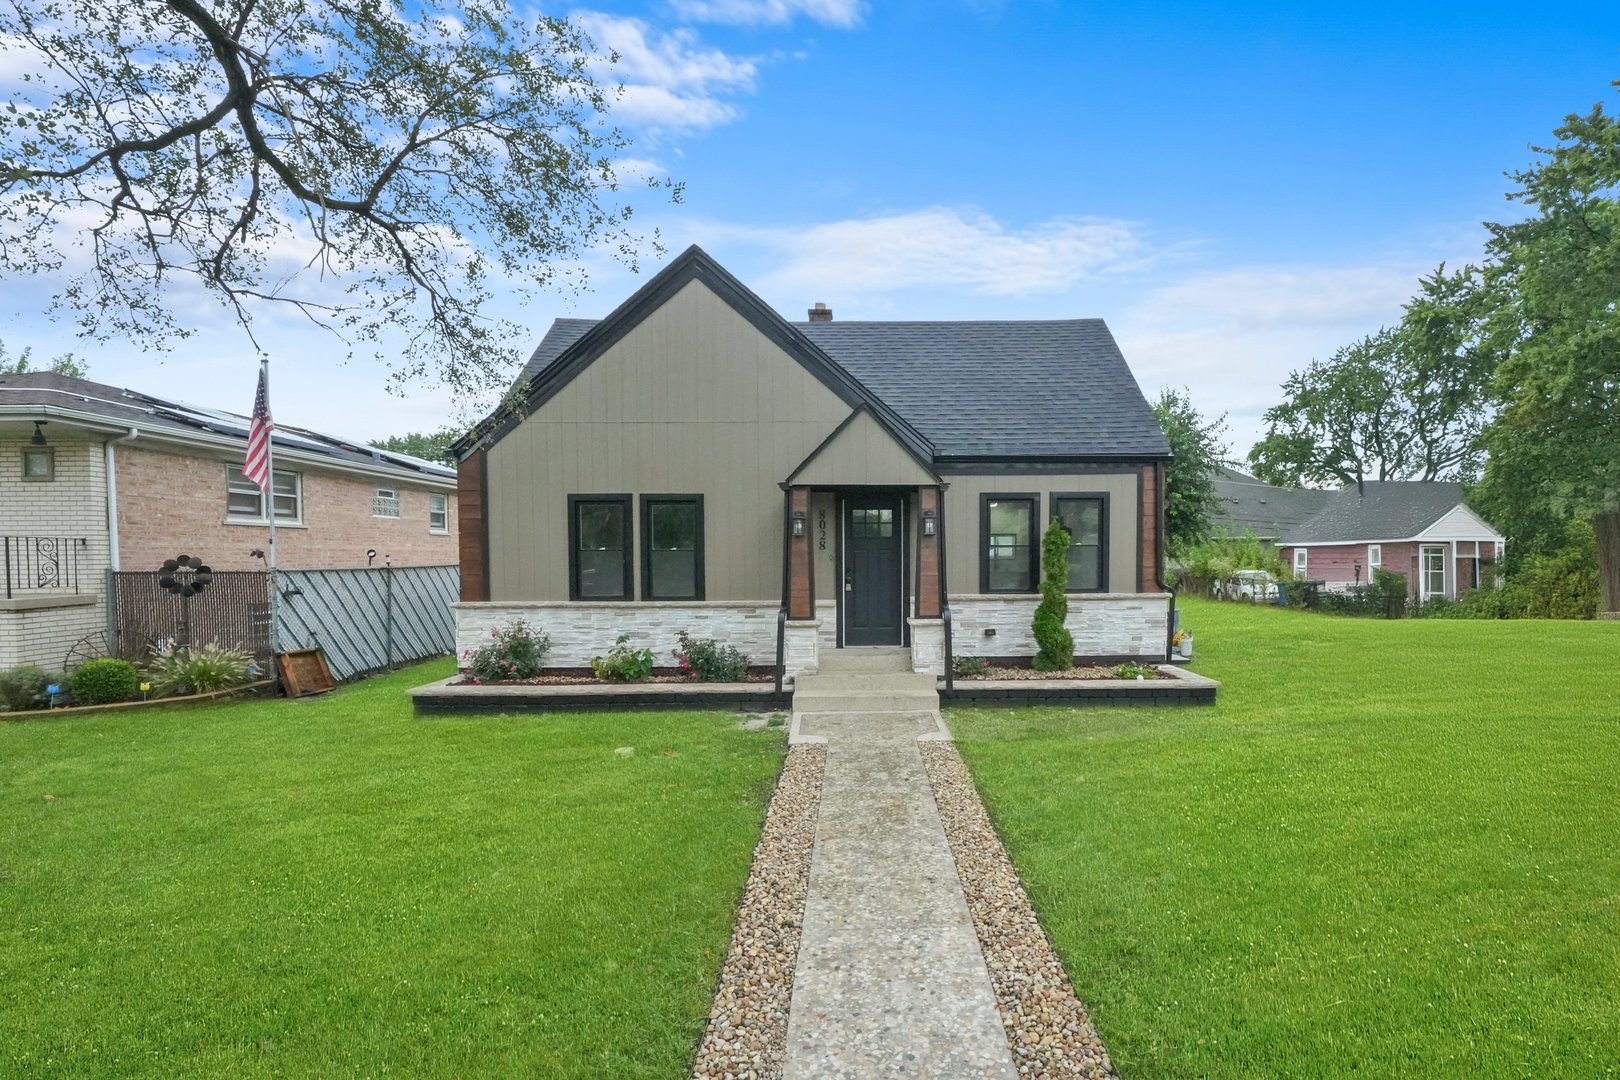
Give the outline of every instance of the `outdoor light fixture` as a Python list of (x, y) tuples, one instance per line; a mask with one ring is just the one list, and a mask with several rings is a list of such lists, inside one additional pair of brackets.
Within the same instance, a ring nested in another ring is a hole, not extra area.
[(932, 536), (936, 534), (936, 518), (935, 511), (930, 509), (923, 512), (923, 535), (928, 536)]
[(806, 533), (806, 515), (802, 512), (794, 512), (792, 516), (792, 535), (795, 537), (803, 537)]
[(41, 428), (47, 421), (34, 421), (34, 431), (30, 439), (31, 445), (42, 447), (47, 445), (47, 439)]

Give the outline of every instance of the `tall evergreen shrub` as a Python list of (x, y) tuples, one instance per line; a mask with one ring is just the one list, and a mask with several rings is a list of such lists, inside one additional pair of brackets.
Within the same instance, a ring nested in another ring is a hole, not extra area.
[(1065, 625), (1067, 613), (1068, 553), (1072, 535), (1055, 517), (1042, 537), (1042, 579), (1040, 587), (1042, 598), (1033, 618), (1032, 628), (1039, 650), (1034, 660), (1035, 669), (1045, 671), (1067, 670), (1073, 663), (1073, 639)]

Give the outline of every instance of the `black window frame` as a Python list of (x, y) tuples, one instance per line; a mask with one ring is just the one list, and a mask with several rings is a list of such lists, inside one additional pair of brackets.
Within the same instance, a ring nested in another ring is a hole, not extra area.
[[(567, 497), (568, 526), (567, 531), (569, 574), (569, 595), (571, 601), (592, 602), (630, 601), (635, 599), (635, 587), (633, 559), (633, 498), (629, 493), (571, 495)], [(583, 596), (580, 589), (579, 540), (579, 507), (583, 504), (617, 504), (621, 507), (624, 593), (617, 596)]]
[[(981, 594), (1030, 595), (1038, 593), (1040, 584), (1041, 496), (1039, 492), (983, 492), (980, 503), (980, 535), (979, 554), (980, 590)], [(989, 550), (990, 546), (990, 503), (995, 502), (1009, 502), (1022, 501), (1027, 503), (1030, 533), (1029, 554), (1029, 589), (991, 589), (990, 584)]]
[[(706, 557), (705, 539), (704, 498), (702, 494), (642, 494), (640, 498), (641, 568), (640, 597), (646, 603), (703, 601), (706, 596), (705, 565)], [(652, 508), (661, 504), (691, 504), (695, 510), (694, 580), (695, 595), (681, 597), (655, 597), (651, 595), (652, 579)]]
[(1088, 500), (1101, 502), (1098, 543), (1099, 555), (1098, 588), (1079, 588), (1070, 583), (1065, 592), (1073, 594), (1089, 594), (1105, 593), (1109, 591), (1109, 529), (1111, 505), (1110, 493), (1105, 491), (1079, 491), (1075, 492), (1049, 492), (1049, 504), (1048, 523), (1058, 519), (1057, 504), (1063, 500)]

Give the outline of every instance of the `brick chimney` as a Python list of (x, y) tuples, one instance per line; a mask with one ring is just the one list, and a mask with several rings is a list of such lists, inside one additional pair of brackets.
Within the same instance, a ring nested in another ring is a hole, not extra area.
[(827, 307), (825, 303), (818, 302), (808, 311), (808, 319), (812, 322), (831, 322), (833, 319), (833, 313), (831, 309)]

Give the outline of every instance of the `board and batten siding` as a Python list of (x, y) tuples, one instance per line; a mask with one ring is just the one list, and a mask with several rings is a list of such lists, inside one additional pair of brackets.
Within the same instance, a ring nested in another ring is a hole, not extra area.
[[(1137, 592), (1139, 545), (1139, 500), (1140, 470), (1121, 465), (1119, 472), (1091, 472), (1076, 474), (1025, 473), (1001, 475), (943, 475), (948, 487), (945, 496), (945, 527), (947, 531), (947, 591), (954, 596), (980, 593), (980, 549), (988, 540), (980, 535), (981, 496), (987, 493), (1039, 493), (1041, 499), (1038, 526), (1043, 532), (1050, 520), (1052, 493), (1106, 493), (1109, 497), (1108, 523), (1108, 568), (1107, 591), (1115, 593)], [(1145, 587), (1156, 593), (1157, 585), (1150, 580)]]
[(703, 284), (694, 280), (656, 309), (487, 452), (490, 600), (568, 600), (567, 497), (572, 494), (627, 493), (636, 496), (632, 567), (640, 595), (639, 495), (702, 493), (707, 601), (778, 601), (782, 585), (782, 481), (849, 416), (852, 408)]
[(847, 425), (837, 432), (793, 478), (794, 485), (814, 486), (825, 485), (914, 486), (935, 484), (934, 477), (866, 411), (854, 415)]

